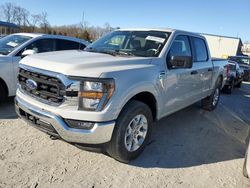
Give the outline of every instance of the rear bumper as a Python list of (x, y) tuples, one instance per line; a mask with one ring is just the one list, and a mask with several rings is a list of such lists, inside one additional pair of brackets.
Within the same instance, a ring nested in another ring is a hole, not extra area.
[(57, 115), (39, 108), (31, 105), (22, 99), (16, 96), (15, 101), (15, 106), (17, 114), (25, 121), (34, 127), (40, 130), (49, 134), (61, 137), (64, 140), (71, 143), (92, 144), (100, 144), (108, 142), (111, 140), (112, 135), (115, 124), (115, 121), (103, 122), (96, 122), (91, 130), (87, 130), (70, 128), (63, 119), (63, 118)]

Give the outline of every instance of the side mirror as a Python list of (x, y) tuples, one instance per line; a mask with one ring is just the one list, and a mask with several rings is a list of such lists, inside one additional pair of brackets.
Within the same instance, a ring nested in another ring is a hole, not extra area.
[(36, 53), (35, 50), (29, 49), (27, 50), (25, 50), (21, 55), (22, 58), (28, 55), (31, 55)]
[(172, 56), (170, 60), (169, 61), (171, 67), (174, 68), (192, 68), (193, 63), (192, 58), (191, 56)]

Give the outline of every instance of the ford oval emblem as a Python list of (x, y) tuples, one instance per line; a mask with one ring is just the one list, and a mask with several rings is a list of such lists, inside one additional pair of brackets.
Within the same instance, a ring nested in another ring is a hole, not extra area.
[(37, 82), (35, 82), (35, 81), (31, 79), (27, 79), (26, 81), (26, 85), (30, 90), (34, 90), (37, 89)]

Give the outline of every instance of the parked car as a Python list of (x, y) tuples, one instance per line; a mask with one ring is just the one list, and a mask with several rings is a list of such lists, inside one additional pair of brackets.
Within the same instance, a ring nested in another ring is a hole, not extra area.
[(11, 34), (0, 39), (0, 102), (4, 100), (6, 97), (15, 95), (16, 91), (18, 67), (19, 61), (25, 56), (37, 53), (41, 53), (45, 52), (62, 50), (79, 49), (84, 49), (89, 43), (85, 41), (76, 38), (58, 35), (37, 34), (29, 33), (19, 33), (15, 34)]
[(243, 82), (243, 77), (244, 73), (243, 72), (240, 68), (237, 62), (229, 60), (229, 62), (227, 66), (227, 79), (225, 84), (223, 88), (223, 92), (224, 91), (229, 94), (231, 94), (234, 87), (236, 87), (240, 88), (241, 86), (242, 80)]
[(226, 78), (226, 70), (227, 60), (212, 60), (207, 45), (206, 39), (200, 35), (183, 31), (168, 29), (162, 30), (140, 29), (128, 30), (124, 29), (112, 32), (91, 44), (83, 51), (53, 52), (29, 56), (21, 60), (18, 79), (19, 83), (16, 98), (16, 111), (21, 118), (40, 130), (74, 144), (102, 145), (110, 156), (122, 162), (126, 162), (137, 157), (146, 147), (153, 126), (153, 122), (201, 100), (202, 107), (207, 110), (212, 110), (216, 108), (220, 97), (220, 91), (224, 85)]
[(235, 61), (239, 64), (240, 68), (244, 71), (244, 75), (243, 80), (245, 81), (249, 81), (250, 79), (250, 57), (246, 56), (229, 56), (229, 60)]

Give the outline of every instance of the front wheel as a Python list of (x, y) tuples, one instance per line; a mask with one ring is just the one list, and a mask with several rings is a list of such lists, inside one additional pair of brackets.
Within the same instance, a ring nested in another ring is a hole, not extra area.
[(111, 140), (106, 149), (108, 154), (112, 157), (119, 161), (126, 163), (140, 155), (145, 148), (150, 136), (153, 121), (151, 109), (145, 104), (139, 101), (133, 100), (125, 106), (118, 118), (116, 124)]
[(238, 84), (237, 83), (235, 87), (240, 88), (241, 88), (242, 81), (241, 80)]
[(220, 97), (220, 95), (221, 81), (219, 78), (216, 83), (215, 87), (211, 95), (207, 97), (204, 100), (203, 98), (201, 102), (202, 104), (202, 108), (206, 110), (211, 111), (215, 109), (218, 104)]

